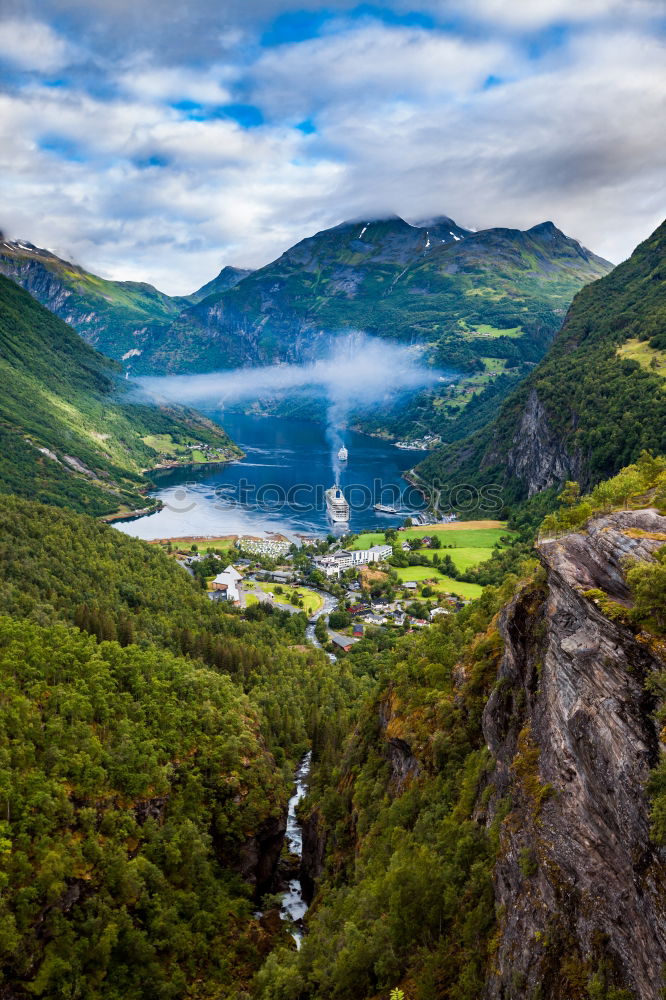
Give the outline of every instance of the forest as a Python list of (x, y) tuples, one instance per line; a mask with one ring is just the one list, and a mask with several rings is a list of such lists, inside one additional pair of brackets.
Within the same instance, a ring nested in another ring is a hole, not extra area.
[(334, 663), (304, 641), (305, 616), (252, 608), (245, 619), (210, 602), (198, 583), (162, 552), (81, 514), (5, 495), (0, 506), (0, 592), (3, 614), (0, 643), (5, 711), (2, 715), (2, 837), (3, 853), (2, 982), (27, 991), (25, 995), (120, 998), (177, 997), (196, 983), (196, 997), (233, 997), (255, 971), (271, 940), (252, 915), (257, 873), (247, 861), (248, 845), (270, 842), (281, 828), (293, 767), (309, 745), (323, 772), (334, 763), (360, 703), (373, 684), (374, 663)]

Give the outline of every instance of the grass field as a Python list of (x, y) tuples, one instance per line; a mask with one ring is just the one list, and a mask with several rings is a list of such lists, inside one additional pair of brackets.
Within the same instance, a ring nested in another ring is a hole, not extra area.
[[(272, 593), (274, 597), (274, 603), (293, 607), (289, 599), (290, 595), (295, 592), (303, 599), (304, 603), (303, 609), (309, 617), (322, 607), (324, 602), (322, 597), (318, 594), (304, 587), (289, 587), (286, 585), (277, 585), (283, 587), (283, 593), (276, 593), (275, 589), (276, 583), (254, 582), (251, 585), (268, 593)], [(248, 598), (253, 595), (248, 595)]]
[(630, 339), (617, 350), (618, 356), (624, 358), (637, 361), (644, 369), (666, 377), (666, 351), (659, 350), (651, 348), (647, 341), (640, 341), (636, 339)]
[[(449, 554), (457, 569), (464, 571), (490, 558), (494, 544), (500, 542), (501, 537), (512, 533), (507, 530), (504, 522), (494, 521), (479, 521), (477, 522), (458, 522), (448, 525), (423, 526), (419, 528), (401, 529), (398, 533), (397, 547), (406, 539), (418, 538), (436, 533), (442, 543), (442, 549), (421, 548), (415, 551), (431, 559), (435, 551), (441, 556)], [(384, 543), (383, 533), (363, 533), (349, 548), (354, 549), (367, 548), (374, 544)], [(427, 567), (421, 567), (426, 573), (430, 572)]]
[(473, 599), (481, 595), (482, 587), (476, 584), (461, 582), (440, 574), (427, 567), (421, 566), (413, 566), (415, 567), (399, 568), (395, 570), (401, 582), (414, 581), (421, 583), (425, 580), (432, 580), (431, 586), (436, 593), (456, 594), (464, 598)]

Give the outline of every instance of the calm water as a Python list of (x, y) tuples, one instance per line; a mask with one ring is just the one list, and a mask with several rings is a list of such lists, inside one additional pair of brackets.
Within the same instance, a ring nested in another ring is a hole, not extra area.
[[(276, 531), (287, 535), (327, 533), (331, 528), (322, 494), (334, 483), (337, 444), (329, 439), (325, 427), (313, 422), (225, 413), (216, 417), (247, 455), (243, 460), (223, 466), (170, 470), (159, 475), (159, 488), (154, 492), (166, 505), (160, 512), (132, 521), (117, 523), (117, 527), (131, 535), (145, 539), (232, 534), (263, 535)], [(350, 459), (339, 468), (340, 483), (351, 506), (350, 529), (382, 529), (402, 523), (406, 514), (422, 506), (422, 499), (400, 475), (425, 457), (425, 452), (398, 449), (385, 441), (346, 431), (344, 437)], [(376, 501), (398, 507), (400, 515), (381, 515), (371, 508)]]

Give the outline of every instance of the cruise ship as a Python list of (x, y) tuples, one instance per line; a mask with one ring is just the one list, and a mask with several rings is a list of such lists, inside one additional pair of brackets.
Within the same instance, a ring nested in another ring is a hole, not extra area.
[(348, 451), (344, 445), (342, 445), (337, 454), (337, 457), (339, 461), (343, 462), (347, 461), (348, 457)]
[(349, 521), (349, 506), (340, 487), (337, 484), (325, 491), (326, 502), (328, 513), (332, 521), (345, 523)]

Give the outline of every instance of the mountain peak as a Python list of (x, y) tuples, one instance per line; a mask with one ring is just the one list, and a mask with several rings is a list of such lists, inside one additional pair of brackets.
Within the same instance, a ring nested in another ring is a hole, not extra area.
[(527, 230), (528, 234), (540, 235), (550, 237), (556, 237), (554, 236), (564, 237), (565, 235), (561, 230), (556, 227), (552, 221), (545, 221), (534, 226)]

